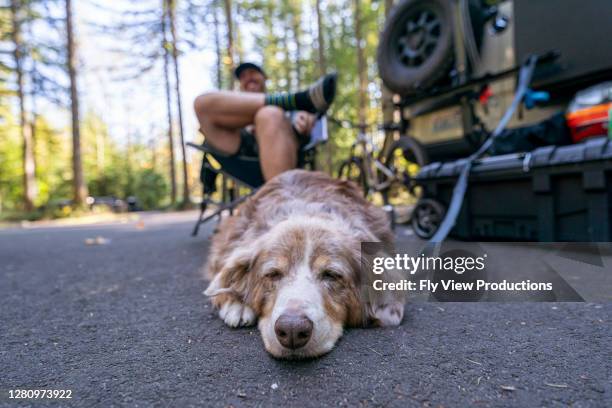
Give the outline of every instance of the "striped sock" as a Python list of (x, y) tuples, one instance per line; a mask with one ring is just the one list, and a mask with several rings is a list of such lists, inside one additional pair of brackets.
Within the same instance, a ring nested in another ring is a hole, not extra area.
[(266, 94), (265, 99), (265, 105), (272, 105), (277, 106), (289, 111), (296, 110), (301, 110), (301, 109), (296, 102), (296, 93), (275, 93), (273, 94)]
[(325, 112), (335, 97), (337, 73), (332, 73), (322, 77), (306, 90), (295, 93), (278, 93), (265, 95), (265, 105), (273, 105), (289, 111), (296, 110), (301, 110), (313, 113), (321, 114)]

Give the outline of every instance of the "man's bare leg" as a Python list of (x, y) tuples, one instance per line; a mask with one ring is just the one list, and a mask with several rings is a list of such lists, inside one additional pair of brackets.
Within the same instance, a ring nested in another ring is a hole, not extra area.
[(194, 103), (194, 107), (201, 130), (210, 145), (224, 153), (233, 154), (237, 152), (240, 146), (240, 129), (254, 123), (256, 111), (264, 106), (265, 95), (261, 93), (253, 93), (222, 91), (205, 93), (197, 97)]
[(263, 175), (266, 181), (283, 172), (295, 168), (297, 164), (297, 160), (298, 142), (288, 119), (285, 115), (283, 109), (273, 106), (265, 106), (258, 110), (255, 116), (255, 133), (259, 148), (260, 163)]
[(239, 129), (253, 123), (257, 110), (264, 106), (265, 100), (265, 94), (261, 93), (224, 91), (216, 91), (201, 95), (195, 99), (194, 107), (199, 120), (201, 116), (205, 116), (217, 126), (230, 129)]
[(251, 124), (255, 124), (255, 133), (259, 148), (260, 161), (264, 178), (268, 180), (278, 174), (294, 168), (297, 164), (297, 153), (298, 143), (289, 122), (281, 108), (264, 105), (264, 94), (256, 93), (232, 92), (221, 91), (208, 93), (200, 96), (195, 101), (194, 106), (201, 129), (210, 144), (223, 152), (230, 154), (237, 152), (240, 146), (240, 129)]
[(254, 116), (261, 107), (272, 105), (288, 111), (304, 110), (313, 113), (324, 113), (334, 99), (337, 75), (333, 73), (322, 77), (308, 88), (299, 92), (289, 93), (275, 93), (269, 94), (250, 92), (216, 91), (204, 94), (197, 97), (194, 103), (194, 107), (200, 121), (207, 120), (217, 127), (229, 129), (238, 129), (253, 123)]
[(194, 106), (201, 130), (205, 135), (212, 146), (224, 152), (231, 154), (236, 152), (240, 145), (240, 129), (255, 122), (255, 116), (263, 106), (277, 106), (281, 109), (290, 110), (304, 110), (315, 113), (322, 113), (328, 108), (334, 97), (336, 86), (336, 74), (332, 73), (321, 78), (307, 89), (296, 93), (268, 94), (248, 92), (217, 91), (204, 94), (196, 98)]

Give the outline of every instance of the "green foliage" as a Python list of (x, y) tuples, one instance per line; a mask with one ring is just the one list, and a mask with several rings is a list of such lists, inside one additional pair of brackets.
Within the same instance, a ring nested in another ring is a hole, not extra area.
[(35, 148), (36, 176), (38, 191), (38, 198), (35, 204), (43, 207), (46, 203), (69, 198), (72, 193), (70, 181), (72, 176), (70, 165), (71, 161), (71, 147), (68, 134), (52, 127), (44, 117), (38, 116), (36, 124), (36, 143)]
[[(232, 0), (236, 57), (259, 53), (269, 77), (268, 90), (298, 90), (316, 80), (321, 73), (315, 0), (300, 1), (282, 0)], [(90, 195), (123, 198), (135, 195), (145, 210), (168, 205), (168, 169), (169, 155), (165, 139), (158, 139), (157, 147), (145, 144), (138, 135), (111, 134), (106, 123), (93, 112), (83, 112), (81, 123), (82, 163)], [(339, 86), (337, 96), (329, 114), (336, 119), (357, 122), (359, 86), (354, 11), (356, 3), (360, 6), (363, 46), (367, 68), (368, 96), (367, 123), (374, 124), (380, 122), (380, 84), (377, 78), (375, 58), (379, 28), (384, 18), (383, 1), (377, 0), (321, 0), (322, 31), (325, 42), (325, 71), (339, 71)], [(36, 206), (59, 209), (59, 215), (66, 215), (66, 210), (56, 203), (66, 202), (72, 197), (72, 149), (70, 130), (54, 128), (43, 115), (36, 118), (35, 154), (37, 189)], [(7, 90), (11, 81), (10, 52), (0, 59), (0, 211), (19, 211), (23, 197), (22, 144), (12, 106), (16, 97)], [(223, 10), (224, 1), (187, 0), (176, 2), (180, 36), (184, 41), (178, 45), (182, 52), (215, 40), (211, 16), (216, 6), (218, 12), (220, 60), (227, 61), (226, 32), (227, 24)], [(129, 66), (139, 73), (147, 72), (161, 59), (160, 0), (143, 9), (143, 16), (152, 18), (140, 24), (134, 15), (127, 13), (124, 25), (114, 29), (98, 26), (99, 35), (117, 34), (119, 28), (131, 32), (144, 24), (151, 29), (147, 42), (136, 47), (129, 41), (120, 42), (119, 47), (125, 46), (131, 58)], [(330, 122), (329, 152), (324, 147), (319, 156), (323, 169), (334, 173), (348, 154), (349, 147), (356, 137), (356, 130), (343, 129)], [(64, 60), (64, 51), (60, 46), (27, 44), (28, 61), (44, 69), (47, 60), (59, 62)], [(42, 83), (38, 84), (41, 99), (54, 102), (53, 95), (65, 100), (61, 86)], [(6, 9), (0, 8), (0, 41), (10, 39), (11, 26)], [(46, 13), (39, 0), (28, 0), (31, 12)], [(224, 67), (221, 84), (227, 87), (230, 74)], [(189, 170), (195, 179), (199, 154)], [(30, 15), (28, 21), (38, 20), (44, 16)], [(215, 78), (215, 66), (211, 64), (210, 77)], [(99, 7), (101, 13), (111, 13), (103, 7)], [(163, 117), (158, 125), (165, 127)], [(134, 23), (130, 30), (125, 24)], [(48, 71), (55, 77), (56, 71)], [(254, 49), (245, 49), (252, 44)]]
[(115, 167), (109, 167), (102, 175), (88, 181), (88, 186), (91, 196), (102, 196), (115, 197), (125, 199), (129, 197), (136, 197), (142, 209), (148, 210), (160, 208), (167, 203), (169, 190), (167, 181), (163, 175), (153, 169), (148, 168), (134, 169), (130, 169), (129, 175), (120, 169)]
[[(254, 33), (256, 52), (260, 53), (269, 78), (267, 87), (271, 90), (293, 90), (307, 85), (317, 79), (320, 74), (318, 55), (317, 21), (314, 0), (304, 1), (276, 0), (240, 0), (238, 9), (244, 11), (238, 18), (256, 26)], [(340, 1), (322, 0), (322, 28), (325, 44), (326, 72), (337, 70), (339, 74), (339, 84), (338, 93), (329, 113), (334, 118), (354, 122), (358, 122), (358, 88), (357, 46), (354, 21), (354, 0), (344, 0)], [(360, 5), (363, 41), (367, 68), (369, 105), (367, 122), (373, 124), (380, 121), (380, 84), (378, 80), (375, 59), (378, 40), (379, 25), (384, 19), (384, 2), (373, 0), (360, 0)], [(350, 145), (356, 139), (356, 130), (343, 129), (332, 123), (330, 127), (330, 144), (333, 152), (332, 169), (325, 168), (326, 171), (337, 170), (340, 162), (347, 157)]]
[(146, 210), (159, 208), (167, 197), (169, 189), (166, 181), (163, 176), (151, 169), (144, 169), (137, 174), (136, 178), (134, 194), (139, 200), (140, 205)]
[[(72, 195), (71, 148), (69, 129), (55, 129), (41, 115), (36, 120), (36, 174), (38, 193), (37, 206), (40, 210), (29, 215), (20, 211), (23, 192), (22, 175), (22, 150), (17, 124), (8, 106), (2, 105), (0, 109), (0, 211), (4, 218), (37, 219), (43, 217), (55, 218), (74, 214), (64, 203), (69, 203)], [(83, 150), (83, 160), (90, 196), (107, 196), (125, 199), (130, 196), (136, 196), (143, 209), (156, 209), (168, 203), (168, 184), (164, 176), (157, 170), (151, 167), (151, 149), (147, 146), (137, 143), (121, 147), (117, 143), (110, 135), (107, 127), (100, 117), (90, 112), (84, 115), (82, 126)]]
[[(18, 131), (14, 118), (6, 104), (0, 102), (0, 211), (7, 208), (13, 208), (20, 202), (22, 194), (23, 188), (21, 181), (21, 148)], [(0, 97), (2, 101), (7, 99)]]
[(143, 209), (153, 209), (158, 208), (163, 204), (168, 195), (168, 184), (163, 175), (151, 166), (153, 153), (150, 147), (139, 143), (130, 142), (121, 148), (110, 135), (107, 127), (100, 117), (91, 112), (85, 115), (82, 126), (83, 156), (84, 167), (90, 196), (108, 196), (124, 199), (135, 195)]

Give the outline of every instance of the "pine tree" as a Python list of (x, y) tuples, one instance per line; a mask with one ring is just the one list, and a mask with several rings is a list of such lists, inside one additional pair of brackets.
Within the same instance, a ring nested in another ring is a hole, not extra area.
[(170, 63), (170, 52), (171, 46), (168, 40), (168, 33), (167, 20), (168, 11), (166, 5), (166, 0), (162, 0), (162, 7), (164, 11), (161, 17), (162, 37), (163, 59), (163, 70), (165, 91), (168, 126), (167, 131), (169, 155), (170, 159), (169, 160), (171, 192), (171, 203), (173, 206), (176, 202), (177, 196), (176, 169), (175, 160), (174, 137), (172, 107), (172, 103), (169, 67)]
[(74, 28), (73, 19), (72, 0), (65, 0), (66, 27), (67, 70), (70, 83), (70, 94), (73, 154), (73, 179), (74, 201), (77, 206), (84, 205), (88, 193), (84, 178), (81, 154), (80, 124), (79, 109), (78, 75), (77, 66), (77, 47), (74, 38)]
[(26, 111), (26, 101), (24, 57), (24, 53), (25, 45), (23, 41), (23, 25), (25, 18), (27, 4), (19, 0), (11, 0), (10, 4), (11, 18), (12, 23), (11, 38), (13, 47), (14, 71), (16, 78), (16, 89), (18, 101), (19, 113), (19, 125), (23, 148), (22, 160), (23, 164), (23, 197), (24, 207), (26, 211), (32, 211), (34, 207), (34, 202), (36, 194), (36, 187), (34, 153), (32, 127), (28, 119), (28, 115)]
[(234, 35), (233, 24), (232, 1), (230, 0), (224, 0), (224, 6), (226, 25), (227, 56), (226, 63), (226, 69), (228, 73), (230, 79), (229, 84), (230, 89), (233, 89), (233, 82), (234, 58)]
[(176, 12), (176, 0), (167, 0), (166, 7), (170, 33), (170, 40), (171, 54), (173, 62), (175, 81), (175, 91), (177, 107), (177, 113), (179, 124), (179, 133), (181, 146), (183, 177), (183, 205), (186, 206), (190, 204), (189, 184), (186, 153), (184, 133), (183, 115), (181, 98), (179, 66), (179, 56), (176, 23), (177, 25)]
[(358, 83), (358, 119), (360, 125), (365, 125), (367, 122), (367, 69), (362, 28), (361, 1), (359, 0), (354, 0), (354, 11), (355, 38), (357, 45), (357, 61)]
[(212, 10), (214, 30), (214, 37), (216, 60), (216, 73), (215, 77), (216, 79), (217, 89), (223, 89), (223, 55), (221, 49), (220, 26), (219, 15), (219, 8), (217, 0), (213, 0), (211, 4)]
[[(393, 123), (394, 119), (394, 112), (393, 93), (386, 88), (383, 83), (382, 87), (381, 98), (382, 113), (383, 123), (388, 124)], [(390, 148), (393, 137), (394, 132), (390, 130), (385, 131), (386, 136), (384, 145), (382, 149), (385, 156)], [(385, 18), (388, 16), (393, 6), (393, 0), (385, 0), (385, 4), (384, 13)]]

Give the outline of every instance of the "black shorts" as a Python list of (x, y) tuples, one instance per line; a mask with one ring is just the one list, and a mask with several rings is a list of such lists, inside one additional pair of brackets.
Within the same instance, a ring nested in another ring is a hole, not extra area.
[[(240, 146), (238, 150), (233, 156), (238, 156), (259, 157), (259, 150), (255, 135), (245, 128), (241, 128), (240, 131)], [(301, 136), (296, 133), (299, 142), (298, 153), (298, 159), (303, 148), (309, 143), (309, 138)]]
[(233, 156), (236, 156), (259, 157), (259, 151), (255, 135), (247, 130), (245, 127), (240, 130), (240, 146), (238, 150)]
[[(233, 154), (227, 154), (216, 151), (209, 147), (208, 149), (210, 153), (221, 165), (224, 171), (253, 187), (258, 187), (264, 183), (264, 179), (259, 162), (259, 150), (255, 135), (244, 128), (240, 130), (240, 145), (238, 151)], [(299, 138), (300, 142), (298, 150), (298, 167), (303, 167), (305, 158), (303, 148), (308, 141), (303, 138)], [(210, 188), (214, 188), (214, 178), (211, 182), (205, 182), (205, 184), (210, 184)], [(204, 172), (201, 177), (205, 177)]]

